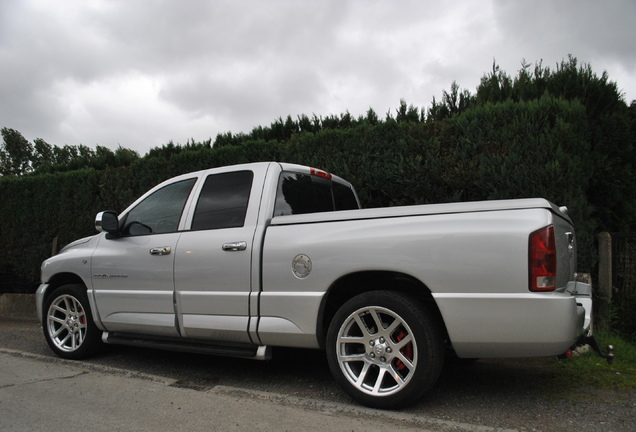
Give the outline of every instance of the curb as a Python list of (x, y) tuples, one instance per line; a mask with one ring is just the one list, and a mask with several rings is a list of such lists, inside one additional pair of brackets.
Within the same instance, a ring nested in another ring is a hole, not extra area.
[(6, 319), (25, 320), (33, 321), (34, 320), (38, 321), (35, 304), (35, 294), (13, 294), (5, 293), (0, 295), (0, 316)]

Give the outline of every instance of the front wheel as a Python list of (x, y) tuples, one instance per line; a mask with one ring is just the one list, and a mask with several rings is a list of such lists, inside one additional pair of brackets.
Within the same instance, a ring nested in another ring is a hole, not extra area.
[(47, 342), (51, 348), (58, 356), (69, 359), (79, 359), (87, 357), (95, 353), (101, 343), (99, 330), (94, 323), (90, 310), (88, 298), (84, 286), (77, 284), (60, 286), (47, 298), (44, 304), (43, 330)]
[(344, 304), (337, 312), (329, 327), (326, 344), (328, 361), (332, 374), (347, 393), (362, 404), (376, 408), (400, 408), (416, 401), (433, 386), (440, 374), (443, 364), (444, 354), (443, 337), (437, 319), (416, 299), (406, 294), (397, 292), (373, 291), (356, 296)]

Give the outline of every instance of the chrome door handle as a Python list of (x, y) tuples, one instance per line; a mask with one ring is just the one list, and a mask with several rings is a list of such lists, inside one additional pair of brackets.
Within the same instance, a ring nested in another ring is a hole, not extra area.
[(169, 247), (158, 247), (150, 249), (150, 254), (153, 255), (169, 255), (171, 252), (171, 248)]
[(247, 242), (243, 241), (238, 242), (226, 243), (222, 245), (222, 250), (225, 251), (241, 251), (246, 250), (247, 246)]

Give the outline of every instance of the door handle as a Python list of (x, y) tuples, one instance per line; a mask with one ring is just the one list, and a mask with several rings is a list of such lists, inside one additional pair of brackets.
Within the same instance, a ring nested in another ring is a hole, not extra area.
[(169, 247), (155, 247), (157, 248), (153, 248), (149, 251), (151, 255), (169, 255), (171, 252), (171, 248)]
[(246, 250), (247, 246), (247, 242), (243, 241), (238, 242), (226, 243), (222, 245), (222, 250), (225, 251), (231, 252), (236, 251), (241, 251)]

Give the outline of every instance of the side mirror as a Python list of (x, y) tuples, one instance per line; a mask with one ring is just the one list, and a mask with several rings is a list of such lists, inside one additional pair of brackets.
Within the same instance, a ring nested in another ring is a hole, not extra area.
[(115, 234), (119, 232), (119, 223), (117, 213), (112, 211), (104, 211), (97, 214), (95, 220), (95, 227), (98, 232), (106, 231), (106, 232)]

